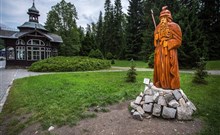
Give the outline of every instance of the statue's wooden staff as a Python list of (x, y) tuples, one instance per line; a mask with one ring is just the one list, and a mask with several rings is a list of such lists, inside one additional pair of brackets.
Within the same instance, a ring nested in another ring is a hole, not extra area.
[[(164, 81), (164, 75), (165, 71), (164, 70), (164, 66), (162, 58), (162, 47), (160, 50), (160, 53), (161, 51), (160, 56), (162, 67), (162, 80), (160, 79), (159, 81)], [(153, 11), (151, 8), (151, 14), (152, 18), (155, 28), (156, 31), (156, 24)], [(159, 44), (159, 40), (156, 41), (157, 45)]]

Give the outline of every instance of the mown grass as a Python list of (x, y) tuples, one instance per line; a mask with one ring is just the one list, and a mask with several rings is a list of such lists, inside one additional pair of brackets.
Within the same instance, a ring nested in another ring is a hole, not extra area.
[[(112, 64), (112, 66), (125, 67), (130, 67), (131, 65), (131, 61), (125, 60), (115, 60), (115, 64)], [(143, 61), (134, 61), (135, 67), (142, 68), (148, 68), (148, 63), (147, 63)]]
[(217, 61), (207, 61), (206, 69), (209, 70), (220, 70), (220, 60), (215, 60)]
[[(107, 72), (103, 73), (91, 72), (89, 73), (67, 73), (48, 75), (37, 76), (15, 80), (10, 92), (8, 99), (1, 114), (1, 125), (5, 117), (6, 118), (13, 118), (7, 126), (7, 129), (11, 134), (19, 132), (32, 123), (39, 122), (42, 124), (43, 129), (47, 129), (50, 125), (56, 125), (60, 126), (68, 124), (69, 125), (75, 125), (79, 120), (90, 117), (95, 117), (94, 113), (88, 111), (88, 107), (99, 106), (104, 106), (131, 99), (133, 99), (142, 91), (144, 87), (142, 83), (144, 77), (151, 78), (152, 76), (152, 72), (138, 72), (137, 81), (136, 83), (126, 83), (125, 81), (126, 72)], [(209, 85), (196, 85), (192, 83), (192, 74), (181, 74), (181, 87), (192, 101), (194, 102), (198, 109), (196, 116), (204, 119), (206, 123), (206, 127), (201, 134), (214, 134), (219, 133), (220, 121), (220, 99), (219, 101), (220, 93), (220, 88), (218, 84), (220, 83), (220, 76), (211, 76), (207, 78)], [(24, 122), (18, 121), (19, 117), (25, 114), (31, 114), (29, 118)]]

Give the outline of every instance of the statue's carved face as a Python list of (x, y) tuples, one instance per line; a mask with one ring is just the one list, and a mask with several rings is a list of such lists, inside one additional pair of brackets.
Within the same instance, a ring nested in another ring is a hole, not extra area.
[(167, 17), (161, 17), (160, 23), (162, 24), (160, 25), (164, 25), (167, 24)]

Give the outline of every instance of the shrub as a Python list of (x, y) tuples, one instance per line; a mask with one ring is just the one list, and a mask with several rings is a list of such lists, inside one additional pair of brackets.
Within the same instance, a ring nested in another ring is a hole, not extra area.
[(154, 53), (151, 53), (151, 54), (148, 61), (148, 65), (150, 68), (154, 68)]
[(89, 57), (94, 58), (103, 59), (104, 58), (102, 52), (98, 49), (94, 50), (92, 49), (89, 54)]
[(106, 59), (110, 60), (114, 58), (111, 52), (108, 52), (106, 56)]
[(126, 82), (136, 82), (136, 77), (137, 75), (134, 62), (132, 58), (131, 62), (131, 66), (127, 73)]
[(115, 65), (115, 60), (113, 58), (111, 61), (112, 66), (114, 63)]
[(206, 70), (205, 72), (206, 62), (204, 60), (203, 56), (198, 63), (197, 61), (197, 65), (193, 80), (193, 83), (202, 84), (207, 84), (207, 81), (205, 80), (205, 76), (206, 78), (208, 74)]
[(29, 68), (30, 71), (41, 72), (59, 72), (76, 71), (84, 71), (104, 69), (110, 68), (111, 65), (109, 61), (105, 60), (98, 59), (86, 57), (67, 57), (59, 56), (57, 57), (52, 57), (47, 59), (41, 60), (32, 64)]

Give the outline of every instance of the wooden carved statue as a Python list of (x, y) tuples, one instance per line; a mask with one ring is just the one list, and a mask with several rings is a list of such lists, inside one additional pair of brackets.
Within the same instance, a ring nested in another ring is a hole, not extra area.
[(160, 14), (160, 22), (156, 27), (154, 34), (154, 44), (155, 48), (154, 61), (154, 73), (153, 82), (156, 87), (166, 89), (176, 89), (180, 88), (179, 67), (178, 65), (177, 48), (180, 47), (182, 40), (182, 35), (181, 30), (178, 24), (174, 23), (172, 18), (171, 13), (167, 8), (167, 6), (164, 6)]

